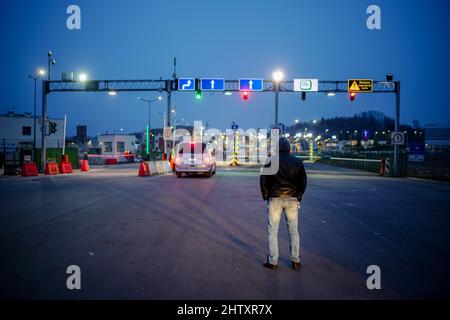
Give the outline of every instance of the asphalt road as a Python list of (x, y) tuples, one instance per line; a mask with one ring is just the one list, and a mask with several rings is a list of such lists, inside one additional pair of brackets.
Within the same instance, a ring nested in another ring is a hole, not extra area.
[[(448, 298), (448, 271), (450, 267), (450, 184), (422, 180), (384, 178), (358, 171), (308, 164), (309, 184), (300, 212), (300, 231), (303, 268), (299, 271), (290, 270), (288, 237), (285, 223), (280, 224), (280, 267), (276, 272), (262, 268), (267, 252), (266, 204), (259, 195), (259, 176), (257, 171), (222, 169), (212, 178), (178, 178), (168, 175), (139, 178), (136, 165), (94, 169), (90, 172), (62, 176), (30, 178), (14, 177), (0, 179), (0, 298), (123, 299), (319, 299)], [(66, 285), (66, 267), (77, 264), (81, 269), (81, 290), (67, 290)], [(366, 286), (366, 267), (377, 264), (381, 269), (381, 290), (368, 290)]]

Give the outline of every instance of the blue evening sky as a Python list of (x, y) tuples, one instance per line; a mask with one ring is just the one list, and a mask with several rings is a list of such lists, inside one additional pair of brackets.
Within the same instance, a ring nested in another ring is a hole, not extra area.
[[(18, 112), (31, 112), (33, 104), (33, 85), (27, 75), (46, 65), (47, 50), (51, 49), (57, 62), (52, 73), (53, 79), (59, 79), (63, 71), (86, 72), (90, 79), (155, 79), (172, 77), (172, 57), (177, 56), (177, 76), (240, 78), (245, 77), (258, 77), (270, 79), (273, 69), (283, 69), (286, 79), (306, 77), (328, 80), (344, 80), (353, 76), (383, 80), (388, 72), (402, 81), (401, 121), (406, 124), (417, 118), (422, 125), (435, 122), (449, 123), (448, 98), (450, 88), (449, 1), (367, 1), (363, 0), (321, 1), (277, 1), (247, 0), (207, 1), (203, 0), (177, 1), (130, 0), (126, 1), (49, 0), (31, 1), (1, 1), (1, 45), (0, 112), (5, 112), (12, 107)], [(74, 135), (76, 124), (87, 124), (89, 134), (122, 129), (128, 132), (142, 130), (147, 123), (148, 113), (147, 105), (136, 99), (141, 95), (147, 98), (157, 97), (156, 93), (121, 93), (114, 97), (99, 93), (51, 93), (48, 102), (48, 114), (53, 117), (68, 116), (68, 135)], [(205, 94), (202, 101), (196, 101), (193, 93), (175, 93), (172, 98), (179, 118), (191, 123), (195, 120), (209, 121), (212, 127), (223, 129), (234, 121), (244, 128), (268, 127), (274, 119), (274, 98), (272, 93), (251, 94), (249, 101), (243, 101), (239, 95)], [(309, 95), (304, 103), (297, 94), (282, 94), (280, 100), (280, 121), (291, 125), (296, 118), (302, 121), (359, 113), (368, 110), (379, 110), (393, 117), (394, 95), (361, 95), (351, 104), (345, 94), (330, 98), (322, 94)], [(81, 6), (82, 30), (69, 31), (66, 27), (66, 9), (71, 3)], [(382, 12), (382, 30), (366, 29), (366, 8), (372, 4), (380, 5)], [(161, 113), (166, 110), (166, 100), (152, 104), (152, 127), (161, 127), (163, 121)]]

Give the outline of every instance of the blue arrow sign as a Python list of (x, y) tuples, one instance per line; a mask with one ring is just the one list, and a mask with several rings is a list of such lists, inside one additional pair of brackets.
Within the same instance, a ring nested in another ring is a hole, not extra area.
[(239, 79), (239, 90), (242, 91), (262, 91), (263, 89), (263, 79)]
[(201, 90), (210, 91), (224, 91), (225, 81), (223, 78), (202, 78), (201, 81)]
[(178, 90), (183, 91), (191, 91), (195, 90), (195, 78), (179, 78), (178, 81)]

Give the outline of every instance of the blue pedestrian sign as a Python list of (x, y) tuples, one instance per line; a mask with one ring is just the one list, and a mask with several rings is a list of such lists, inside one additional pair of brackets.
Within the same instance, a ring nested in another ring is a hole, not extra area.
[(263, 91), (263, 79), (250, 79), (246, 78), (248, 79), (239, 79), (239, 90), (242, 91)]
[(178, 81), (178, 90), (185, 91), (191, 91), (195, 90), (195, 78), (179, 78)]
[(202, 78), (201, 81), (201, 90), (206, 91), (224, 91), (225, 87), (225, 80), (222, 78)]
[(368, 130), (363, 130), (362, 135), (363, 138), (366, 142), (370, 137), (370, 131)]

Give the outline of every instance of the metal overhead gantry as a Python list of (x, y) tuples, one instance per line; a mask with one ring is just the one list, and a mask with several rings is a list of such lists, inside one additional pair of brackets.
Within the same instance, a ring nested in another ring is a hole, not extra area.
[[(63, 81), (43, 80), (42, 115), (42, 121), (43, 133), (41, 159), (42, 170), (44, 171), (45, 167), (46, 153), (45, 127), (46, 115), (47, 95), (52, 92), (109, 92), (113, 91), (118, 92), (133, 92), (154, 91), (167, 93), (167, 126), (170, 127), (171, 95), (172, 91), (178, 91), (177, 84), (177, 79), (161, 80), (98, 80), (76, 81)], [(400, 81), (373, 81), (373, 89), (371, 93), (395, 93), (395, 132), (399, 131), (400, 127)], [(293, 90), (294, 81), (290, 80), (275, 82), (272, 80), (264, 80), (262, 92), (275, 92), (277, 101), (279, 93), (301, 93)], [(348, 81), (319, 81), (318, 91), (307, 93), (348, 93)], [(224, 91), (239, 92), (239, 80), (225, 80), (225, 84)], [(399, 145), (395, 145), (394, 156), (394, 175), (398, 177)], [(276, 100), (275, 117), (275, 123), (278, 123), (278, 104)]]
[[(88, 80), (84, 82), (78, 81), (44, 81), (47, 94), (53, 92), (96, 92), (123, 91), (127, 92), (148, 91), (152, 91), (167, 92), (169, 87), (173, 91), (177, 91), (176, 80)], [(348, 93), (347, 81), (321, 81), (320, 79), (318, 92), (326, 93), (330, 92), (341, 93)], [(373, 93), (395, 93), (397, 81), (373, 81)], [(239, 91), (239, 80), (225, 80), (225, 91)], [(293, 81), (281, 81), (280, 86), (280, 92), (287, 92), (300, 93), (293, 90)], [(264, 80), (264, 85), (263, 92), (270, 91), (275, 91), (275, 87), (272, 80)], [(307, 92), (309, 94), (315, 92)]]

